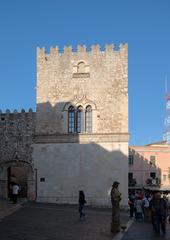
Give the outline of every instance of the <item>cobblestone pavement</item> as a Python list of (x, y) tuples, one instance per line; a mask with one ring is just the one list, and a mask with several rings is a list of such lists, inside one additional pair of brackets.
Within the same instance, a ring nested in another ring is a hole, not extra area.
[[(86, 216), (84, 220), (80, 221), (79, 218), (77, 206), (70, 206), (50, 204), (30, 203), (25, 203), (18, 211), (9, 216), (4, 218), (0, 223), (0, 239), (3, 240), (113, 240), (113, 235), (110, 231), (111, 209), (86, 208)], [(128, 213), (122, 213), (121, 216), (122, 222), (124, 223), (128, 221)]]
[(153, 232), (151, 223), (139, 222), (134, 222), (125, 234), (122, 240), (158, 240), (163, 239), (170, 240), (170, 225), (168, 222), (167, 227), (167, 232), (165, 236), (166, 237), (160, 236), (162, 235), (157, 235)]
[(13, 204), (13, 203), (7, 200), (1, 199), (0, 200), (0, 220), (16, 211), (20, 208), (21, 208), (22, 204), (21, 202), (17, 203), (18, 204)]
[[(86, 207), (86, 216), (84, 220), (80, 221), (79, 219), (77, 206), (33, 203), (24, 203), (22, 202), (15, 205), (9, 202), (0, 200), (0, 239), (3, 240), (159, 240), (161, 239), (170, 240), (170, 224), (167, 224), (167, 232), (165, 237), (155, 235), (153, 232), (151, 223), (139, 222), (134, 221), (125, 233), (121, 233), (114, 236), (110, 231), (111, 209), (105, 209), (94, 208)], [(128, 214), (124, 212), (125, 213), (121, 213), (121, 219), (123, 224), (128, 222)]]

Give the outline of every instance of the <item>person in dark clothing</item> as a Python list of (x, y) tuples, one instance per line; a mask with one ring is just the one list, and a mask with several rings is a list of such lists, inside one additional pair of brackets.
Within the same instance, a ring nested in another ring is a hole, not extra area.
[(153, 230), (157, 233), (159, 234), (160, 232), (160, 227), (164, 236), (166, 232), (166, 227), (167, 209), (167, 205), (166, 201), (162, 198), (161, 199), (161, 194), (160, 192), (156, 192), (150, 202), (150, 207), (152, 220)]
[(134, 209), (135, 211), (134, 204), (134, 200), (135, 200), (133, 195), (130, 195), (129, 198), (128, 205), (129, 203), (130, 211), (130, 218), (133, 218), (134, 214)]
[(86, 205), (85, 195), (83, 191), (81, 191), (83, 190), (79, 191), (79, 210), (80, 218), (81, 220), (84, 215), (85, 217), (85, 213), (83, 211), (85, 203)]

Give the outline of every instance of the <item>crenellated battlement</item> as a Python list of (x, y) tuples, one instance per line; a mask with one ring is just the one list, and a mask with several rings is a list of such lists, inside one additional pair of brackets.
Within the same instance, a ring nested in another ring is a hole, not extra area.
[(83, 53), (92, 54), (97, 55), (95, 54), (114, 53), (122, 53), (127, 54), (128, 49), (128, 45), (126, 44), (120, 44), (118, 49), (117, 50), (114, 44), (106, 44), (104, 48), (97, 44), (90, 46), (90, 50), (84, 45), (78, 45), (77, 47), (77, 51), (74, 51), (71, 45), (69, 46), (65, 46), (62, 50), (57, 47), (51, 47), (49, 53), (47, 53), (45, 47), (39, 48), (38, 46), (37, 51), (37, 57), (39, 58), (43, 58), (47, 60), (48, 60), (48, 57), (53, 56), (60, 56), (77, 55)]
[(12, 115), (18, 117), (18, 115), (21, 115), (26, 117), (30, 116), (31, 117), (34, 113), (32, 109), (31, 108), (27, 111), (24, 110), (26, 109), (21, 109), (19, 113), (16, 109), (12, 111), (8, 110), (10, 109), (6, 109), (6, 111), (2, 112), (4, 111), (0, 110), (0, 117), (9, 117), (7, 116)]

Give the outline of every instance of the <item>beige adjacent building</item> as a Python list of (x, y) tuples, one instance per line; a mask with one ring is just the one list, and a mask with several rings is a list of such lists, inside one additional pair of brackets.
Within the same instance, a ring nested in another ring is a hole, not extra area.
[(77, 51), (73, 52), (71, 47), (65, 47), (63, 52), (61, 53), (58, 48), (51, 48), (49, 54), (46, 53), (44, 48), (38, 48), (37, 53), (37, 90), (36, 129), (35, 141), (33, 155), (34, 163), (37, 170), (37, 201), (47, 202), (68, 203), (78, 203), (78, 190), (84, 190), (88, 204), (95, 205), (110, 205), (110, 191), (113, 181), (116, 180), (120, 182), (120, 190), (122, 193), (122, 205), (127, 205), (128, 187), (128, 141), (129, 137), (128, 128), (128, 58), (127, 45), (121, 44), (119, 50), (114, 50), (114, 45), (105, 45), (105, 51), (101, 51), (99, 46), (95, 45), (91, 47), (91, 51), (87, 51), (85, 46), (78, 46)]
[(153, 143), (143, 146), (130, 146), (129, 149), (129, 185), (130, 189), (135, 189), (141, 188), (152, 189), (169, 190), (170, 192), (170, 145), (165, 141), (160, 141), (162, 142), (157, 142)]

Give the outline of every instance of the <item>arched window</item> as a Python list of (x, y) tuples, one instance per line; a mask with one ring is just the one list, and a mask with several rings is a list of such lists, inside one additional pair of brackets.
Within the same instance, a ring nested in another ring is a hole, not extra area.
[(92, 108), (90, 105), (86, 107), (85, 116), (85, 132), (91, 133), (92, 131)]
[(82, 106), (77, 106), (79, 107), (75, 108), (72, 106), (71, 105), (68, 109), (68, 133), (84, 133), (82, 132), (91, 133), (92, 131), (92, 109), (91, 105), (88, 105), (85, 110), (84, 110)]
[(68, 132), (70, 133), (74, 133), (75, 131), (75, 110), (73, 106), (70, 106), (68, 110)]
[(77, 108), (76, 119), (76, 132), (79, 133), (83, 132), (83, 110), (82, 106), (80, 106)]
[(77, 73), (85, 73), (85, 63), (83, 62), (79, 62), (77, 66)]

